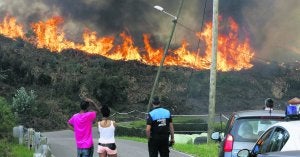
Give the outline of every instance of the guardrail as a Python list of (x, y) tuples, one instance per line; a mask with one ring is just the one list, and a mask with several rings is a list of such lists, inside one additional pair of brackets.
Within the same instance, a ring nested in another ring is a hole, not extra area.
[(33, 157), (54, 157), (51, 152), (50, 148), (47, 141), (47, 137), (43, 136), (42, 136), (40, 132), (36, 132), (33, 128), (25, 128), (21, 125), (13, 128), (13, 136), (17, 138), (19, 138), (19, 144), (22, 145), (26, 145), (30, 150), (34, 149), (35, 150), (35, 154), (34, 152)]

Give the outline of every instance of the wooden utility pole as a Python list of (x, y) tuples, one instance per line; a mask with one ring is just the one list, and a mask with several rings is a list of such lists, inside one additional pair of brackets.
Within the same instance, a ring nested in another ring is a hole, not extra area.
[(211, 140), (210, 138), (213, 131), (213, 126), (215, 119), (215, 109), (216, 91), (216, 87), (217, 67), (217, 61), (218, 41), (218, 10), (219, 0), (213, 0), (213, 15), (212, 24), (213, 22), (212, 29), (212, 54), (210, 72), (210, 83), (209, 102), (209, 109), (208, 128), (208, 136), (207, 141), (210, 142)]

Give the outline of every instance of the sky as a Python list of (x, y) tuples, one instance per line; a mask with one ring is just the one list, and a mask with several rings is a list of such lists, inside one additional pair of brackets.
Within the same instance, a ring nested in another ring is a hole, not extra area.
[[(181, 0), (1, 0), (0, 3), (0, 21), (7, 15), (14, 16), (19, 21), (29, 27), (30, 23), (48, 19), (54, 16), (62, 16), (64, 19), (63, 29), (67, 37), (75, 40), (79, 40), (85, 27), (97, 32), (99, 36), (112, 35), (117, 35), (123, 31), (126, 31), (133, 36), (137, 44), (142, 44), (142, 33), (150, 33), (156, 40), (157, 44), (163, 45), (168, 40), (173, 18), (153, 8), (153, 6), (158, 5), (162, 7), (171, 14), (176, 15)], [(240, 27), (240, 38), (249, 37), (252, 46), (255, 51), (255, 57), (266, 61), (293, 62), (300, 58), (300, 0), (219, 0), (219, 14), (225, 22), (230, 16), (237, 22)], [(179, 44), (184, 39), (189, 41), (191, 47), (196, 49), (198, 40), (195, 35), (195, 31), (198, 32), (202, 29), (202, 23), (211, 22), (212, 18), (212, 4), (213, 0), (185, 0), (182, 9), (173, 39), (172, 45)]]

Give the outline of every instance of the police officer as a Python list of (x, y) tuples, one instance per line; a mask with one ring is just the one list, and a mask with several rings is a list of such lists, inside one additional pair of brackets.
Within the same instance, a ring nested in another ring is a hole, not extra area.
[(165, 109), (160, 106), (160, 101), (158, 97), (154, 97), (152, 102), (153, 108), (153, 110), (149, 112), (147, 119), (146, 133), (148, 140), (148, 145), (149, 157), (158, 157), (158, 153), (159, 153), (161, 157), (169, 157), (169, 135), (171, 135), (170, 144), (174, 144), (174, 129), (172, 121), (172, 118), (169, 110)]

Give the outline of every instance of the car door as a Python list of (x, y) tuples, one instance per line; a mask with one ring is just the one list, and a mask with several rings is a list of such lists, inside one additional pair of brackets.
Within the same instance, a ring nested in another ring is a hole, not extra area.
[(251, 152), (252, 156), (256, 157), (259, 154), (263, 154), (269, 152), (280, 151), (283, 147), (289, 138), (289, 134), (288, 133), (284, 128), (280, 127), (276, 126), (278, 127), (273, 127), (267, 130), (256, 143), (252, 151)]
[(268, 147), (267, 152), (270, 152), (281, 151), (281, 150), (285, 144), (288, 140), (289, 139), (289, 135), (288, 131), (281, 127), (276, 127), (270, 138), (269, 144)]
[[(230, 118), (227, 122), (224, 133), (225, 138), (227, 136), (228, 136), (229, 133), (230, 135), (230, 132), (235, 122), (236, 118), (236, 116), (234, 112), (230, 117)], [(223, 138), (219, 145), (219, 157), (230, 156), (231, 156), (231, 151), (230, 153), (226, 155), (223, 148), (224, 146), (225, 139)]]

